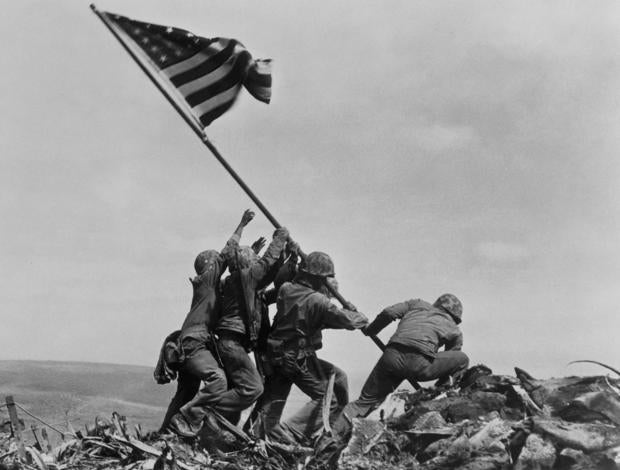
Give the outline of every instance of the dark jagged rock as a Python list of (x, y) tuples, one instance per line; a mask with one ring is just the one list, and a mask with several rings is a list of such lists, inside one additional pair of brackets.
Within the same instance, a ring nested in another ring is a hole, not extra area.
[(487, 377), (492, 375), (492, 370), (488, 367), (482, 364), (479, 364), (468, 369), (463, 375), (458, 385), (463, 389), (465, 389), (473, 386), (477, 381), (483, 377)]
[(535, 404), (543, 410), (546, 414), (559, 417), (565, 420), (575, 422), (606, 422), (610, 424), (620, 425), (620, 397), (615, 393), (614, 386), (607, 377), (600, 376), (586, 377), (576, 377), (554, 378), (546, 380), (537, 380), (521, 369), (515, 368), (516, 374), (522, 385)]
[(599, 470), (617, 470), (617, 467), (613, 459), (605, 455), (589, 455), (581, 451), (569, 448), (566, 448), (561, 451), (557, 457), (555, 468), (559, 469), (576, 470), (590, 470), (594, 469)]
[(517, 408), (510, 408), (507, 404), (507, 396), (500, 393), (480, 391), (465, 391), (460, 394), (453, 393), (438, 395), (433, 399), (426, 401), (419, 400), (415, 406), (402, 416), (394, 420), (391, 425), (397, 429), (410, 429), (418, 418), (429, 412), (439, 412), (447, 422), (457, 422), (467, 419), (476, 419), (487, 415), (492, 412), (497, 412), (509, 419), (513, 419), (522, 415), (520, 402), (514, 404)]

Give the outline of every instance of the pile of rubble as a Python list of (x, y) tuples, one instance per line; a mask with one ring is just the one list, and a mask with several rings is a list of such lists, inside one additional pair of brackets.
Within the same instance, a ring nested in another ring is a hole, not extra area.
[(620, 469), (620, 381), (601, 376), (537, 380), (521, 369), (516, 368), (516, 377), (495, 375), (485, 366), (471, 367), (457, 391), (444, 391), (428, 388), (400, 397), (405, 410), (401, 415), (377, 421), (354, 419), (352, 437), (338, 462), (338, 467), (344, 469), (381, 468), (490, 470), (495, 469)]
[(97, 418), (93, 426), (86, 426), (84, 431), (71, 431), (70, 437), (54, 448), (40, 442), (23, 448), (23, 456), (19, 456), (18, 440), (8, 433), (0, 433), (0, 470), (34, 469), (45, 470), (93, 469), (160, 470), (237, 469), (242, 467), (248, 470), (263, 468), (277, 470), (294, 468), (311, 453), (312, 449), (292, 447), (251, 439), (240, 430), (229, 424), (230, 430), (225, 434), (233, 441), (226, 444), (228, 452), (213, 448), (207, 449), (198, 442), (179, 439), (176, 435), (151, 432), (143, 434), (139, 425), (130, 433), (125, 418), (114, 413), (111, 420)]
[(172, 434), (143, 433), (138, 425), (131, 433), (124, 419), (115, 413), (111, 420), (98, 419), (83, 431), (72, 431), (71, 436), (54, 449), (39, 442), (25, 449), (25, 458), (20, 456), (15, 441), (8, 433), (0, 434), (0, 469), (35, 468), (42, 470), (86, 469), (237, 469), (319, 469), (329, 465), (344, 469), (463, 469), (470, 470), (505, 469), (521, 470), (564, 469), (620, 469), (620, 380), (601, 376), (537, 380), (521, 369), (516, 369), (516, 376), (493, 375), (484, 365), (469, 369), (458, 389), (425, 388), (415, 392), (397, 392), (378, 420), (354, 419), (351, 439), (341, 453), (316, 449), (286, 446), (273, 442), (254, 439), (236, 427), (224, 422), (226, 442), (214, 446), (211, 438), (208, 445), (180, 440)]

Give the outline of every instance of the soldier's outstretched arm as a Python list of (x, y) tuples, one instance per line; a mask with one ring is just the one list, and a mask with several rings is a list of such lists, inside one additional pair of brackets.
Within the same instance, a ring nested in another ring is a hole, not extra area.
[(383, 311), (378, 314), (374, 321), (363, 330), (363, 333), (369, 336), (375, 336), (387, 326), (391, 322), (401, 318), (414, 307), (416, 300), (408, 300), (385, 308)]
[(225, 247), (221, 251), (223, 257), (225, 258), (238, 248), (244, 227), (248, 225), (251, 220), (253, 220), (255, 213), (249, 209), (246, 209), (243, 214), (241, 219), (238, 225), (231, 236), (226, 243)]
[(265, 287), (273, 281), (277, 271), (272, 269), (279, 259), (281, 254), (285, 247), (289, 234), (287, 228), (281, 227), (275, 230), (272, 240), (262, 257), (250, 267), (250, 276), (256, 288), (261, 288)]
[(240, 240), (244, 227), (246, 226), (252, 221), (255, 216), (255, 213), (249, 209), (246, 209), (243, 214), (241, 220), (239, 224), (235, 230), (233, 235), (237, 235)]
[(323, 316), (323, 324), (324, 328), (345, 329), (352, 330), (365, 328), (368, 324), (368, 318), (363, 313), (356, 310), (350, 310), (346, 308), (340, 308), (331, 302), (327, 302), (326, 310)]

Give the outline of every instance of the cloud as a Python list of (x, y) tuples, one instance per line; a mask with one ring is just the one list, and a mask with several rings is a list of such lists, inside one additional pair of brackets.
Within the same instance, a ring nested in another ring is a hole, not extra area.
[(527, 247), (517, 244), (498, 241), (491, 242), (484, 242), (479, 244), (476, 249), (477, 254), (488, 261), (499, 263), (510, 263), (520, 261), (529, 257), (530, 253)]

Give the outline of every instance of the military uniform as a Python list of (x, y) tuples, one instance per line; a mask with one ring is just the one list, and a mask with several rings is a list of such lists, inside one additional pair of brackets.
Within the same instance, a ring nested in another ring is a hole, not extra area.
[(240, 238), (238, 234), (233, 234), (220, 254), (214, 250), (210, 250), (200, 253), (196, 259), (195, 266), (198, 275), (191, 279), (193, 294), (190, 310), (185, 319), (180, 331), (178, 342), (181, 353), (184, 359), (178, 370), (177, 385), (177, 391), (169, 406), (160, 429), (165, 430), (170, 423), (172, 417), (187, 403), (195, 396), (200, 387), (201, 381), (204, 382), (202, 394), (209, 397), (206, 401), (210, 402), (227, 389), (226, 377), (213, 354), (214, 346), (211, 341), (210, 324), (217, 315), (219, 282), (223, 272), (226, 268), (226, 258), (237, 249)]
[(261, 329), (261, 325), (265, 326), (266, 316), (266, 308), (258, 291), (272, 282), (277, 270), (277, 264), (288, 237), (286, 230), (278, 229), (264, 255), (249, 266), (234, 270), (223, 283), (220, 316), (217, 323), (216, 330), (218, 337), (217, 349), (227, 377), (228, 389), (216, 394), (199, 392), (197, 396), (180, 410), (192, 427), (198, 427), (206, 415), (209, 406), (235, 424), (239, 421), (241, 411), (253, 404), (263, 392), (262, 380), (254, 364), (248, 354), (254, 347)]
[[(278, 292), (276, 313), (268, 340), (269, 355), (274, 372), (267, 378), (264, 395), (261, 399), (260, 405), (264, 431), (270, 438), (286, 441), (299, 442), (310, 437), (321, 425), (321, 404), (330, 375), (335, 373), (334, 396), (331, 405), (331, 413), (334, 417), (348, 401), (348, 387), (346, 374), (340, 369), (332, 364), (317, 357), (316, 351), (322, 347), (322, 339), (321, 330), (328, 328), (351, 330), (364, 327), (367, 323), (366, 317), (361, 313), (339, 308), (329, 300), (327, 296), (313, 289), (310, 284), (301, 279), (295, 281), (284, 283)], [(312, 400), (285, 422), (280, 423), (282, 412), (293, 383)]]
[[(462, 313), (460, 301), (450, 294), (444, 294), (433, 305), (420, 299), (410, 300), (385, 308), (363, 332), (368, 335), (375, 335), (392, 321), (400, 319), (398, 327), (364, 385), (359, 398), (345, 407), (343, 415), (337, 422), (334, 428), (337, 433), (343, 433), (348, 427), (347, 420), (355, 417), (366, 416), (381, 404), (388, 394), (395, 390), (403, 380), (420, 381), (427, 381), (436, 379), (445, 380), (452, 376), (457, 377), (466, 370), (469, 362), (467, 355), (462, 352), (463, 336), (458, 326)], [(443, 345), (444, 351), (438, 351)]]

